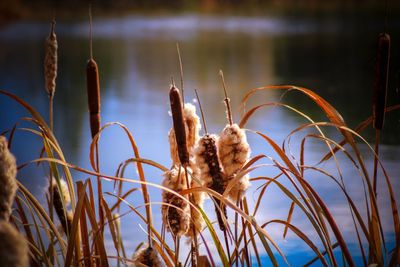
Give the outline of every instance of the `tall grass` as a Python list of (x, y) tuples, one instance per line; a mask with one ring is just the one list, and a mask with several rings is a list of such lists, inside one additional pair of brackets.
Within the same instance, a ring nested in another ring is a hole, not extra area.
[[(242, 115), (237, 125), (233, 121), (225, 83), (222, 78), (229, 122), (219, 136), (224, 140), (218, 143), (218, 136), (209, 134), (204, 122), (205, 136), (198, 137), (199, 127), (192, 124), (199, 118), (187, 119), (193, 107), (187, 108), (177, 88), (173, 85), (169, 93), (173, 118), (170, 138), (172, 165), (171, 170), (150, 159), (141, 158), (134, 136), (126, 126), (118, 122), (100, 123), (100, 91), (97, 65), (91, 53), (87, 70), (89, 113), (92, 137), (89, 160), (93, 169), (86, 169), (70, 163), (65, 157), (52, 128), (34, 108), (17, 96), (5, 90), (0, 90), (0, 95), (16, 102), (28, 112), (30, 127), (9, 129), (3, 132), (13, 142), (19, 142), (13, 138), (14, 131), (26, 131), (41, 138), (46, 155), (19, 165), (20, 170), (31, 164), (48, 165), (55, 183), (50, 184), (52, 204), (47, 207), (20, 182), (11, 219), (29, 244), (30, 265), (35, 266), (108, 266), (112, 262), (120, 266), (130, 265), (169, 266), (193, 265), (204, 266), (240, 266), (261, 265), (264, 254), (273, 266), (284, 264), (297, 266), (296, 262), (290, 262), (270, 230), (273, 225), (282, 226), (282, 237), (291, 233), (294, 239), (304, 243), (315, 256), (306, 266), (316, 262), (324, 266), (355, 266), (355, 255), (361, 255), (363, 265), (394, 266), (400, 262), (400, 223), (396, 196), (389, 176), (375, 149), (362, 137), (361, 132), (373, 124), (377, 127), (377, 111), (354, 129), (349, 128), (340, 113), (324, 99), (309, 89), (290, 85), (260, 87), (248, 91), (241, 103)], [(291, 131), (283, 143), (279, 144), (266, 133), (245, 127), (255, 114), (268, 107), (280, 107), (296, 114), (307, 121)], [(111, 127), (121, 128), (127, 137), (133, 156), (121, 163), (114, 176), (101, 173), (98, 162), (99, 154), (98, 145), (100, 135)], [(259, 99), (263, 91), (299, 92), (314, 102), (326, 116), (327, 121), (315, 121), (303, 111), (281, 102), (267, 102), (248, 107), (252, 99)], [(352, 233), (356, 238), (355, 243), (346, 236), (345, 226), (327, 203), (329, 197), (310, 181), (312, 174), (331, 181), (339, 192), (336, 196), (346, 203), (347, 214), (351, 215)], [(133, 240), (139, 244), (137, 251), (126, 251), (126, 237), (121, 234), (120, 220), (125, 219), (132, 214), (119, 214), (121, 206), (125, 206), (147, 226), (147, 240)], [(278, 188), (282, 196), (282, 202), (289, 203), (288, 212), (284, 217), (264, 219), (260, 212), (269, 200), (268, 189), (272, 186)], [(321, 155), (317, 165), (308, 165), (306, 159), (309, 150), (305, 144), (312, 139), (320, 142), (328, 152)], [(250, 147), (247, 143), (246, 135), (251, 135), (263, 141), (274, 153), (249, 156)], [(390, 242), (385, 232), (381, 212), (383, 203), (389, 203), (392, 231), (396, 242)], [(142, 165), (149, 165), (165, 173), (165, 181), (161, 184), (148, 182)], [(164, 196), (161, 209), (154, 209), (159, 203), (151, 203), (148, 187), (157, 188)], [(214, 214), (207, 214), (202, 205), (202, 194), (215, 203), (217, 222), (212, 221)], [(387, 202), (377, 199), (377, 170), (381, 171), (385, 189)], [(103, 178), (119, 184), (118, 192), (105, 192), (101, 185)], [(351, 165), (360, 177), (342, 177), (341, 164)], [(349, 183), (356, 184), (363, 192), (363, 202), (358, 202), (348, 187)], [(160, 229), (152, 222), (152, 209), (163, 214), (164, 222)], [(125, 169), (129, 163), (135, 163), (139, 178), (125, 176)], [(292, 141), (295, 135), (302, 136), (298, 156), (291, 152)], [(191, 244), (190, 252), (186, 254), (179, 242), (186, 234)], [(372, 154), (376, 163), (372, 174), (368, 169), (364, 158)], [(250, 181), (258, 189), (253, 192), (254, 203), (249, 201), (246, 191)], [(81, 172), (90, 177), (83, 181), (74, 181), (71, 171)], [(305, 219), (310, 231), (306, 231), (297, 223), (295, 213)], [(130, 203), (127, 198), (133, 193), (142, 195), (143, 202)], [(379, 114), (399, 109), (400, 105), (385, 108), (380, 103)], [(106, 233), (111, 237), (112, 251), (106, 249)], [(122, 192), (122, 184), (129, 185), (129, 191)], [(97, 194), (94, 193), (93, 179), (97, 180)], [(105, 201), (104, 194), (113, 197), (114, 201)], [(54, 205), (58, 219), (51, 215)], [(341, 139), (333, 138), (332, 128)], [(271, 169), (276, 173), (273, 177), (269, 176)], [(265, 175), (252, 176), (256, 171)], [(70, 200), (71, 211), (66, 210)], [(369, 149), (362, 153), (361, 146)], [(64, 178), (67, 189), (62, 188)], [(64, 228), (59, 232), (59, 224)]]

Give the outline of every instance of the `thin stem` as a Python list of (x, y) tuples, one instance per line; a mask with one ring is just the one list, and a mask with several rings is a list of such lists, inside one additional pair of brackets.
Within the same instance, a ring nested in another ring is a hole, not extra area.
[(386, 0), (385, 3), (385, 13), (384, 28), (384, 33), (388, 32), (387, 31), (388, 25), (389, 7), (389, 0)]
[(53, 133), (53, 103), (54, 95), (50, 95), (49, 98), (49, 123), (50, 129)]
[[(246, 226), (247, 222), (245, 222), (243, 217), (241, 218), (242, 222), (242, 227), (244, 242), (245, 258), (247, 266), (251, 266), (250, 263), (248, 251), (247, 247), (248, 241), (247, 243)], [(240, 209), (244, 210), (243, 209), (243, 202), (241, 199), (240, 204)]]
[(180, 75), (181, 89), (182, 103), (184, 103), (184, 84), (183, 71), (183, 67), (181, 55), (179, 45), (179, 43), (176, 43), (177, 52), (179, 61), (180, 71)]
[[(239, 248), (240, 244), (238, 244), (238, 214), (239, 213), (235, 212), (235, 236), (236, 252), (235, 251), (236, 258), (236, 262), (235, 266), (238, 267), (239, 265)], [(238, 197), (236, 204), (236, 206), (239, 206), (239, 199)]]
[(89, 6), (89, 47), (90, 59), (93, 59), (93, 55), (92, 40), (93, 40), (92, 33), (92, 12), (91, 3)]
[(229, 260), (229, 264), (232, 265), (230, 254), (229, 244), (227, 234), (227, 228), (225, 228), (223, 232), (224, 233), (225, 247), (226, 245), (227, 255)]
[[(99, 198), (98, 199), (98, 209), (100, 224), (100, 232), (103, 233), (104, 229), (104, 213), (102, 207), (103, 194), (102, 191), (102, 184), (101, 177), (99, 176), (97, 176), (97, 186)], [(98, 146), (98, 138), (95, 146), (96, 166), (96, 170), (99, 174), (100, 172), (99, 151)]]
[(231, 126), (233, 124), (233, 120), (231, 111), (230, 100), (228, 97), (227, 93), (226, 84), (224, 79), (224, 75), (222, 69), (221, 71), (220, 69), (219, 74), (221, 78), (222, 83), (224, 91), (225, 98), (224, 101), (226, 106), (227, 116), (228, 121)]
[(205, 118), (201, 104), (200, 99), (196, 88), (195, 91), (196, 96), (199, 106), (201, 114), (203, 124), (204, 128), (205, 134), (208, 134), (208, 132), (206, 124)]
[(175, 266), (179, 266), (179, 260), (180, 244), (180, 238), (181, 237), (177, 236), (175, 238), (175, 249), (176, 247), (175, 256)]
[(375, 151), (374, 164), (373, 182), (373, 191), (376, 197), (377, 193), (377, 177), (378, 161), (379, 151), (380, 135), (380, 131), (378, 128), (376, 131), (375, 140), (374, 153)]
[[(192, 229), (193, 235), (192, 244), (192, 266), (196, 266), (198, 261), (199, 255), (197, 239), (197, 235), (195, 227), (193, 223), (192, 224)], [(188, 175), (187, 166), (184, 166), (186, 183), (187, 185), (187, 189), (191, 188), (190, 187), (189, 179)], [(193, 193), (190, 193), (189, 196), (189, 201), (193, 204), (195, 204)], [(190, 204), (189, 209), (190, 207), (190, 213), (192, 219), (194, 216), (193, 208)]]

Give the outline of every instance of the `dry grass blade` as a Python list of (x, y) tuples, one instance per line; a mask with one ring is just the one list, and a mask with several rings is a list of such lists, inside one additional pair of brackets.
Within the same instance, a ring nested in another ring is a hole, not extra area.
[[(129, 140), (131, 146), (133, 150), (134, 156), (135, 158), (140, 159), (139, 149), (136, 144), (135, 140), (130, 132), (126, 126), (118, 122), (111, 122), (104, 125), (100, 130), (98, 134), (93, 138), (90, 149), (90, 161), (93, 168), (95, 165), (95, 147), (98, 141), (99, 135), (102, 131), (109, 127), (114, 125), (118, 126), (123, 129)], [(142, 164), (139, 160), (136, 165), (137, 171), (139, 175), (139, 178), (141, 182), (141, 186), (143, 194), (144, 203), (146, 204), (150, 203), (150, 196), (148, 192), (147, 185), (143, 168)], [(147, 243), (151, 244), (152, 238), (152, 233), (151, 229), (153, 224), (152, 221), (152, 213), (150, 205), (146, 205), (146, 213), (148, 224), (149, 242)], [(103, 178), (107, 176), (102, 175)]]
[(292, 216), (294, 211), (295, 204), (293, 201), (290, 206), (286, 222), (288, 223), (285, 226), (284, 232), (283, 234), (283, 238), (286, 238), (288, 228), (291, 221)]
[(221, 260), (224, 267), (230, 266), (228, 258), (226, 254), (214, 229), (211, 223), (206, 214), (203, 210), (200, 209), (200, 211), (209, 230), (212, 238), (216, 247)]
[[(82, 242), (82, 246), (81, 246), (83, 254), (84, 259), (83, 257), (84, 266), (89, 266), (89, 267), (93, 266), (93, 263), (91, 259), (90, 245), (89, 240), (89, 235), (86, 217), (86, 214), (85, 209), (82, 208), (81, 211), (79, 226), (81, 232)], [(75, 184), (77, 184), (77, 190), (81, 192), (85, 190), (83, 182), (79, 181)]]
[[(58, 155), (62, 161), (66, 162), (65, 158), (55, 137), (49, 127), (39, 113), (30, 105), (17, 96), (4, 90), (0, 90), (0, 94), (2, 94), (9, 97), (18, 103), (23, 107), (31, 114), (34, 119), (34, 121), (44, 132), (46, 137), (51, 141), (53, 149), (56, 150)], [(75, 194), (74, 190), (72, 177), (70, 172), (68, 168), (64, 165), (64, 172), (70, 194), (72, 210), (74, 210), (75, 206)]]
[(321, 254), (316, 246), (307, 236), (307, 235), (303, 233), (300, 229), (295, 226), (291, 224), (286, 221), (280, 220), (274, 219), (276, 220), (272, 220), (262, 225), (262, 227), (264, 227), (272, 223), (276, 223), (286, 225), (284, 226), (288, 228), (291, 230), (301, 239), (317, 254), (317, 258), (320, 259), (321, 263), (325, 266), (329, 266), (322, 254)]
[[(71, 228), (72, 229), (69, 237), (67, 251), (65, 262), (65, 266), (71, 266), (73, 262), (73, 256), (74, 246), (76, 245), (75, 240), (76, 240), (78, 231), (79, 225), (80, 216), (82, 215), (82, 210), (84, 207), (84, 193), (86, 189), (86, 184), (88, 183), (85, 183), (80, 189), (78, 193), (78, 201), (74, 215), (72, 223)], [(74, 264), (78, 264), (76, 261)]]
[(19, 189), (29, 201), (32, 206), (40, 216), (42, 216), (45, 220), (57, 239), (60, 245), (62, 253), (62, 255), (65, 255), (66, 249), (65, 244), (56, 226), (49, 217), (46, 212), (43, 208), (40, 203), (30, 192), (24, 185), (19, 182), (18, 183), (18, 187)]

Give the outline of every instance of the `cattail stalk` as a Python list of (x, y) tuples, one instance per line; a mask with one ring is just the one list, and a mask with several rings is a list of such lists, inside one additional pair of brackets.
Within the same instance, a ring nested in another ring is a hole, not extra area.
[(50, 129), (53, 130), (53, 98), (55, 93), (56, 85), (57, 70), (58, 64), (57, 65), (58, 58), (57, 54), (58, 46), (57, 40), (55, 32), (55, 20), (53, 20), (51, 24), (51, 28), (50, 33), (47, 39), (46, 38), (45, 49), (44, 71), (45, 75), (45, 85), (46, 91), (49, 97), (49, 121)]
[(28, 244), (24, 236), (12, 225), (8, 222), (4, 220), (0, 220), (0, 266), (29, 267), (29, 251)]
[[(229, 195), (234, 202), (237, 202), (237, 199), (241, 199), (250, 184), (248, 175), (245, 175), (239, 178), (236, 178), (238, 173), (250, 157), (250, 150), (245, 131), (239, 127), (236, 123), (233, 122), (230, 104), (230, 100), (228, 96), (224, 76), (222, 70), (220, 70), (220, 74), (224, 91), (225, 98), (224, 100), (226, 107), (228, 124), (226, 126), (222, 131), (218, 140), (218, 153), (219, 159), (223, 168), (225, 183), (225, 189), (229, 190)], [(233, 179), (237, 179), (233, 186), (231, 184), (230, 188), (226, 188)]]
[(11, 215), (12, 207), (17, 189), (17, 183), (16, 178), (17, 170), (15, 157), (11, 153), (8, 148), (8, 143), (5, 137), (0, 135), (0, 220), (4, 220), (8, 221)]
[[(200, 173), (200, 178), (204, 184), (204, 185), (220, 194), (223, 194), (224, 188), (224, 183), (222, 171), (219, 161), (217, 153), (217, 147), (216, 145), (218, 137), (215, 135), (208, 135), (207, 128), (203, 111), (201, 107), (197, 90), (195, 90), (196, 96), (198, 100), (202, 118), (205, 132), (205, 135), (200, 138), (198, 142), (197, 146), (194, 152), (195, 161)], [(219, 225), (221, 231), (225, 231), (226, 229), (220, 210), (220, 208), (226, 219), (227, 216), (226, 209), (225, 205), (221, 205), (221, 201), (217, 198), (213, 198), (215, 204), (215, 208)]]
[[(238, 173), (250, 157), (250, 147), (247, 141), (247, 138), (244, 130), (239, 127), (236, 123), (230, 125), (228, 124), (222, 131), (218, 140), (218, 155), (224, 172), (225, 188), (229, 190), (228, 194), (235, 203), (237, 199), (241, 199), (250, 184), (248, 175), (247, 174), (237, 178)], [(233, 185), (229, 183), (235, 179), (238, 179)]]
[(373, 190), (376, 195), (377, 181), (377, 157), (379, 153), (380, 131), (382, 130), (384, 123), (386, 103), (389, 69), (390, 52), (390, 48), (391, 42), (390, 35), (386, 33), (381, 33), (378, 38), (377, 58), (376, 65), (376, 73), (374, 90), (373, 99), (373, 111), (374, 127), (376, 131), (376, 135), (375, 150), (376, 156), (374, 162), (374, 167)]
[[(101, 101), (100, 92), (100, 86), (98, 66), (96, 62), (93, 57), (92, 40), (92, 18), (91, 7), (89, 7), (89, 15), (90, 33), (89, 48), (90, 58), (87, 63), (86, 70), (87, 90), (90, 121), (91, 136), (93, 138), (99, 133), (101, 125), (100, 106)], [(104, 229), (104, 213), (102, 207), (102, 201), (103, 197), (102, 188), (101, 178), (99, 175), (97, 178), (97, 187), (99, 196), (98, 201), (98, 209), (100, 221), (100, 227), (103, 232)], [(97, 141), (95, 147), (96, 164), (97, 172), (100, 172), (98, 146)]]

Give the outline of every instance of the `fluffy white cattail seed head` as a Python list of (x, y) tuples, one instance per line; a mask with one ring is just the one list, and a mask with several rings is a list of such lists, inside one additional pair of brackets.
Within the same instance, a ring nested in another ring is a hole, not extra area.
[(7, 221), (1, 220), (0, 223), (0, 266), (25, 267), (29, 266), (28, 246), (27, 242), (25, 238), (22, 234), (18, 232), (16, 228)]
[(132, 259), (134, 263), (133, 266), (135, 266), (160, 267), (162, 266), (161, 262), (159, 259), (157, 251), (153, 248), (146, 245), (146, 246), (140, 249), (134, 254)]
[(228, 125), (222, 130), (218, 143), (218, 152), (219, 156), (224, 172), (228, 177), (238, 172), (248, 160), (250, 156), (250, 148), (247, 140), (245, 131), (236, 124)]
[(44, 74), (45, 72), (45, 84), (46, 90), (49, 96), (51, 97), (54, 95), (56, 86), (57, 68), (57, 62), (58, 58), (57, 53), (58, 45), (56, 35), (54, 31), (55, 23), (56, 22), (52, 22), (51, 32), (46, 40), (45, 47)]
[[(162, 214), (163, 222), (166, 227), (168, 231), (172, 232), (176, 236), (181, 236), (185, 234), (188, 230), (190, 226), (190, 207), (188, 201), (177, 196), (165, 190), (163, 190), (162, 196), (163, 202), (170, 205), (162, 205)], [(186, 180), (185, 169), (181, 167), (175, 166), (172, 170), (168, 171), (164, 174), (164, 180), (162, 184), (165, 187), (175, 191), (179, 193), (182, 190), (187, 188), (187, 184)], [(191, 174), (188, 174), (188, 178), (190, 179)], [(187, 168), (188, 172), (192, 170)]]
[(17, 170), (15, 157), (11, 154), (8, 148), (8, 142), (4, 136), (0, 136), (0, 219), (8, 221), (11, 214), (13, 204), (17, 188), (17, 184), (16, 177)]
[[(218, 143), (218, 153), (220, 161), (224, 171), (225, 186), (228, 185), (231, 180), (235, 179), (236, 175), (238, 172), (250, 158), (250, 147), (248, 143), (245, 131), (236, 124), (228, 125), (222, 130)], [(249, 175), (245, 175), (235, 180), (234, 186), (230, 188), (229, 192), (229, 196), (235, 201), (239, 198), (241, 198), (249, 186)]]
[(189, 103), (185, 103), (184, 108), (184, 116), (185, 122), (187, 129), (186, 134), (187, 132), (187, 144), (190, 155), (192, 151), (193, 150), (195, 145), (199, 138), (199, 132), (201, 128), (200, 120), (198, 115), (196, 113), (196, 108), (193, 104)]

